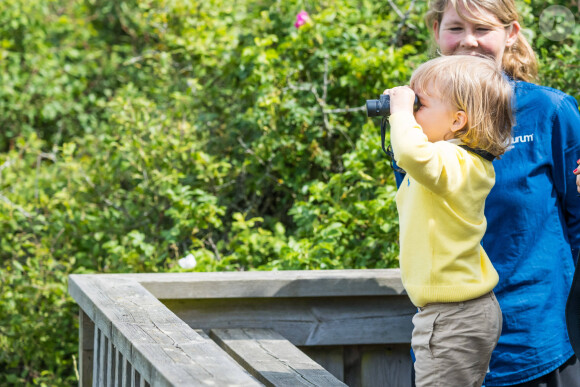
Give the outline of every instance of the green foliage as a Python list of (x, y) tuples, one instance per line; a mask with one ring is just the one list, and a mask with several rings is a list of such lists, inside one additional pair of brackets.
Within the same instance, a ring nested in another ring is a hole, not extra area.
[[(130, 0), (2, 0), (0, 10), (0, 182), (0, 385), (70, 385), (76, 382), (74, 366), (77, 349), (77, 308), (67, 293), (66, 280), (70, 273), (183, 271), (177, 260), (192, 253), (197, 260), (195, 271), (367, 268), (398, 267), (398, 224), (394, 201), (395, 186), (388, 162), (379, 147), (378, 121), (369, 120), (359, 107), (388, 87), (406, 83), (415, 65), (427, 59), (429, 33), (421, 19), (427, 3), (418, 1), (404, 24), (388, 3), (349, 0), (313, 2)], [(536, 22), (544, 5), (528, 1), (520, 5), (542, 63), (541, 82), (578, 96), (578, 30), (562, 43), (554, 43), (539, 35)], [(293, 26), (297, 12), (307, 9), (312, 20), (298, 29)], [(409, 1), (396, 0), (397, 7), (405, 13)]]
[[(522, 10), (524, 27), (528, 27), (525, 32), (532, 37), (532, 45), (536, 52), (540, 65), (540, 73), (537, 83), (561, 90), (579, 99), (580, 81), (580, 66), (578, 59), (580, 52), (580, 11), (578, 2), (570, 0), (551, 0), (539, 1), (526, 0), (522, 6)], [(565, 29), (569, 32), (563, 40), (550, 40), (550, 36), (542, 32), (538, 25), (543, 12), (551, 6), (564, 6), (575, 16), (575, 21), (560, 19), (554, 20), (554, 29)], [(571, 29), (570, 22), (574, 23)]]

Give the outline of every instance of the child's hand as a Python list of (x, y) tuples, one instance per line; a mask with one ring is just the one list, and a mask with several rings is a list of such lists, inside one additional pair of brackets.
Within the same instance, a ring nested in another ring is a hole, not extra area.
[(398, 112), (408, 112), (412, 114), (414, 110), (415, 93), (410, 87), (406, 86), (400, 86), (394, 88), (385, 90), (383, 94), (388, 94), (390, 97), (390, 109), (392, 115)]
[(573, 172), (576, 176), (576, 180), (577, 188), (578, 193), (580, 194), (580, 162), (580, 158), (577, 162), (577, 163), (579, 166), (579, 167), (574, 170)]

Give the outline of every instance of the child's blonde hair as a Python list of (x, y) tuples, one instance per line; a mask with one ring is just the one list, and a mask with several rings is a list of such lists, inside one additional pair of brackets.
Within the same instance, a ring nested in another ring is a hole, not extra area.
[(463, 111), (467, 114), (467, 123), (464, 127), (455, 133), (455, 137), (470, 147), (484, 150), (498, 157), (504, 153), (510, 144), (514, 118), (512, 112), (512, 101), (513, 91), (508, 79), (504, 76), (498, 64), (491, 59), (477, 56), (459, 55), (452, 55), (435, 58), (419, 66), (414, 72), (410, 81), (410, 87), (417, 92), (438, 98), (449, 104), (455, 109)]
[[(512, 22), (518, 21), (519, 16), (517, 10), (514, 0), (429, 0), (429, 9), (425, 17), (427, 25), (432, 29), (436, 21), (440, 27), (443, 15), (449, 4), (453, 6), (459, 16), (465, 20), (472, 23), (481, 23), (490, 24), (487, 20), (476, 19), (475, 14), (487, 12), (495, 15), (500, 22), (502, 27), (506, 28), (510, 26)], [(518, 34), (515, 44), (505, 50), (502, 60), (502, 67), (505, 72), (516, 79), (531, 82), (537, 77), (538, 71), (538, 65), (536, 57), (532, 48), (521, 31)], [(461, 13), (458, 6), (459, 2), (463, 5), (469, 14)]]

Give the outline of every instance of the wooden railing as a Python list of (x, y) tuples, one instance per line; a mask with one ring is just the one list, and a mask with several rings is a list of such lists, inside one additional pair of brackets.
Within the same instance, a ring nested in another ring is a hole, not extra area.
[(312, 385), (329, 386), (346, 384), (350, 386), (408, 386), (411, 365), (409, 347), (414, 309), (403, 289), (398, 269), (380, 270), (297, 271), (214, 273), (70, 275), (69, 291), (80, 307), (79, 336), (79, 386), (250, 386), (263, 385), (286, 386)]

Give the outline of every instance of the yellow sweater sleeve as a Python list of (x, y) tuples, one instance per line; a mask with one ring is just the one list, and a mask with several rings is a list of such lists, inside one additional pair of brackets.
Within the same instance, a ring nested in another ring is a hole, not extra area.
[(454, 152), (452, 147), (446, 147), (445, 142), (435, 143), (430, 142), (411, 113), (397, 113), (390, 116), (391, 132), (391, 140), (396, 163), (418, 182), (433, 191), (442, 194), (455, 191), (461, 184), (461, 179), (465, 175), (462, 171), (462, 153)]

